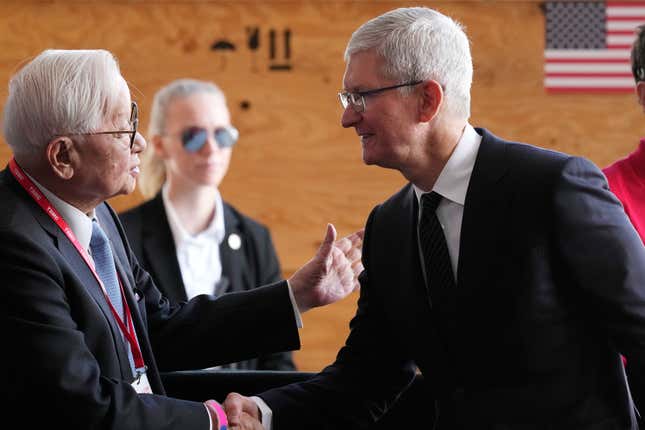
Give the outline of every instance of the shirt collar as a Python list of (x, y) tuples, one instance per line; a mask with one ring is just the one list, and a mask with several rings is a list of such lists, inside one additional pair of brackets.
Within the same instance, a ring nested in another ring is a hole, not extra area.
[(45, 196), (66, 222), (74, 234), (80, 245), (85, 249), (89, 249), (92, 232), (92, 220), (96, 218), (96, 212), (93, 208), (89, 216), (77, 208), (61, 199), (42, 185), (27, 173), (25, 172), (32, 181)]
[(162, 188), (162, 199), (171, 231), (176, 247), (185, 241), (205, 237), (215, 239), (216, 243), (220, 244), (223, 240), (225, 235), (225, 224), (223, 214), (223, 203), (221, 195), (217, 189), (215, 191), (215, 213), (213, 218), (207, 228), (203, 231), (192, 237), (182, 225), (168, 196), (168, 186), (166, 182)]
[[(450, 200), (463, 206), (477, 155), (482, 138), (469, 123), (464, 128), (463, 133), (454, 150), (436, 181), (432, 190), (436, 192), (446, 199)], [(414, 191), (419, 201), (423, 193), (430, 192), (422, 189), (413, 184)]]

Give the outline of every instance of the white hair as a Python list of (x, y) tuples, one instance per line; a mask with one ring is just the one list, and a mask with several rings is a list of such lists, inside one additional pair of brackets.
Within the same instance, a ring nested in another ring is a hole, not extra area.
[[(363, 24), (352, 34), (345, 51), (346, 63), (354, 53), (373, 49), (384, 61), (384, 66), (380, 73), (383, 78), (398, 80), (402, 83), (415, 81), (434, 80), (442, 86), (445, 96), (446, 110), (466, 120), (470, 115), (470, 90), (472, 82), (473, 68), (469, 41), (461, 25), (452, 19), (434, 10), (424, 7), (413, 7), (396, 9), (372, 19)], [(403, 91), (411, 89), (403, 87)]]
[[(150, 115), (147, 138), (151, 140), (153, 136), (163, 136), (166, 130), (167, 114), (169, 107), (176, 101), (197, 94), (212, 94), (221, 99), (221, 103), (226, 107), (226, 99), (224, 93), (218, 86), (211, 82), (192, 79), (177, 79), (158, 90), (154, 97)], [(152, 144), (141, 154), (141, 171), (138, 182), (139, 189), (145, 198), (152, 198), (158, 193), (166, 179), (166, 170), (164, 162), (156, 155)]]
[(119, 91), (125, 81), (121, 75), (117, 61), (111, 52), (104, 50), (45, 50), (16, 73), (9, 82), (9, 95), (4, 109), (3, 132), (6, 141), (16, 154), (31, 154), (43, 150), (51, 139), (58, 135), (93, 132), (101, 127), (107, 115), (111, 113), (118, 103)]

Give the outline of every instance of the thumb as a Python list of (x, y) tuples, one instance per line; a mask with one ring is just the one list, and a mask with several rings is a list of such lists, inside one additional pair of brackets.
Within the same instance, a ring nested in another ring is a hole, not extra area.
[(225, 411), (230, 425), (238, 425), (240, 421), (240, 417), (243, 411), (243, 398), (240, 394), (232, 392), (228, 395), (222, 405)]
[(326, 233), (322, 243), (321, 244), (318, 251), (318, 256), (325, 260), (330, 255), (334, 245), (337, 235), (335, 228), (330, 222), (327, 226)]

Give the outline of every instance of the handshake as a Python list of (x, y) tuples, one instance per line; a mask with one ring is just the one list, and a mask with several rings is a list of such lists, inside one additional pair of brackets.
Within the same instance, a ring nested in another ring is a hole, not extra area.
[(236, 393), (230, 393), (225, 400), (223, 407), (217, 402), (213, 400), (209, 400), (204, 403), (210, 415), (212, 426), (212, 430), (265, 430), (261, 422), (261, 418), (258, 406), (249, 398)]

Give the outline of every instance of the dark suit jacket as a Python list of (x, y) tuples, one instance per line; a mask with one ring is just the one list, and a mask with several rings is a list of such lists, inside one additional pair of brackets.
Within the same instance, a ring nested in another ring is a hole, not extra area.
[[(262, 285), (276, 282), (282, 279), (279, 262), (268, 229), (260, 224), (242, 214), (228, 204), (224, 203), (225, 238), (219, 249), (222, 266), (222, 279), (216, 289), (217, 295), (233, 292), (247, 291)], [(172, 304), (188, 300), (176, 255), (175, 246), (160, 192), (155, 198), (120, 215), (129, 242), (138, 260), (152, 277), (157, 287)], [(290, 352), (279, 352), (224, 366), (244, 370), (296, 370)], [(237, 234), (241, 239), (240, 249), (232, 249), (228, 244), (228, 239), (231, 234)]]
[[(167, 369), (201, 368), (246, 358), (256, 353), (298, 348), (299, 341), (286, 283), (282, 282), (246, 293), (235, 293), (217, 299), (202, 296), (182, 305), (172, 306), (163, 297), (131, 251), (116, 215), (107, 204), (100, 204), (96, 210), (101, 225), (109, 238), (148, 372), (153, 394), (137, 395), (131, 387), (132, 377), (123, 340), (97, 283), (91, 272), (66, 236), (20, 186), (7, 170), (0, 173), (0, 244), (0, 336), (5, 346), (0, 357), (0, 389), (4, 420), (20, 420), (20, 426), (28, 428), (129, 429), (208, 429), (208, 416), (202, 404), (165, 397), (157, 366)], [(158, 354), (158, 363), (153, 356), (153, 348)]]
[[(333, 365), (308, 382), (261, 394), (273, 410), (275, 428), (363, 428), (383, 413), (412, 379), (416, 364), (439, 400), (439, 429), (638, 429), (619, 353), (627, 355), (630, 366), (645, 368), (645, 249), (615, 197), (608, 190), (602, 173), (586, 160), (522, 144), (506, 142), (479, 128), (483, 137), (466, 196), (461, 232), (457, 279), (457, 307), (452, 334), (444, 329), (451, 326), (433, 312), (421, 270), (417, 241), (417, 202), (410, 184), (371, 212), (365, 232), (360, 297), (348, 340)], [(420, 428), (434, 428), (422, 419), (431, 415), (433, 399), (428, 399), (428, 412), (420, 411)]]

